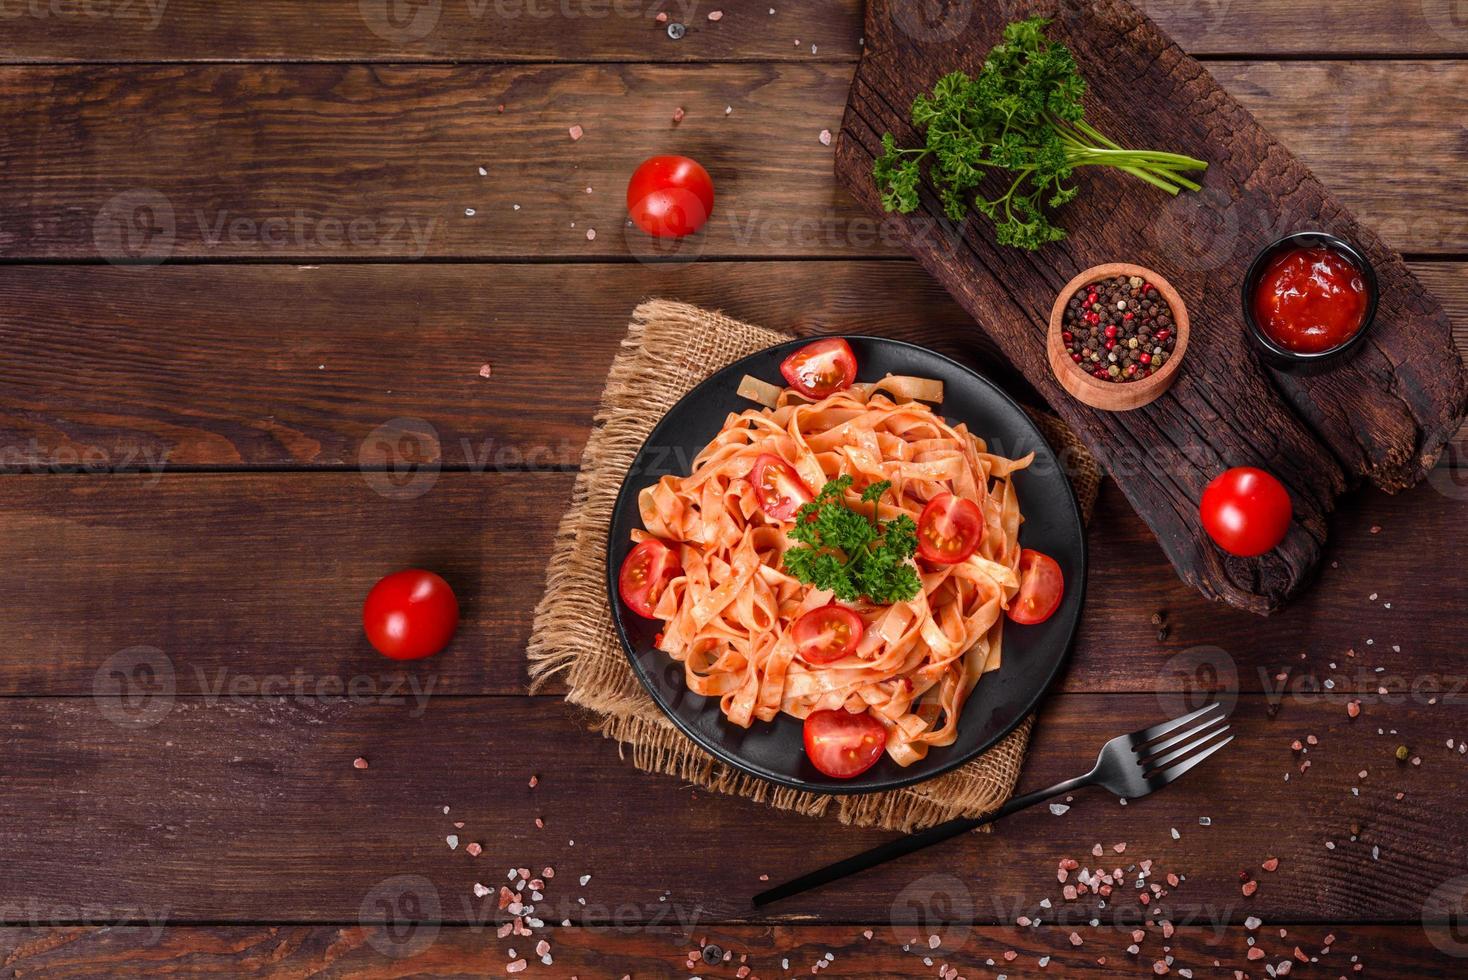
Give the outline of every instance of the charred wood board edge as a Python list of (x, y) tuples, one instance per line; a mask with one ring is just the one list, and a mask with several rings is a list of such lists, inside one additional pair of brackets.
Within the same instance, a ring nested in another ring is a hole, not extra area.
[[(1092, 450), (1154, 533), (1181, 577), (1211, 598), (1268, 615), (1308, 585), (1320, 555), (1326, 518), (1339, 494), (1366, 478), (1392, 493), (1420, 481), (1462, 422), (1468, 390), (1445, 310), (1416, 280), (1400, 257), (1335, 201), (1308, 169), (1268, 134), (1205, 70), (1124, 0), (1085, 3), (1032, 0), (985, 5), (954, 3), (921, 14), (881, 0), (868, 7), (866, 45), (851, 88), (836, 154), (836, 175), (865, 208), (891, 223), (901, 244), (945, 287)], [(953, 69), (976, 73), (1006, 22), (1034, 14), (1049, 16), (1074, 53), (1089, 84), (1088, 119), (1123, 145), (1160, 147), (1209, 160), (1203, 192), (1171, 199), (1141, 182), (1110, 174), (1080, 173), (1081, 194), (1059, 217), (1070, 237), (1036, 254), (1000, 247), (982, 216), (951, 223), (929, 184), (911, 216), (887, 214), (870, 174), (883, 132), (893, 132), (904, 146), (921, 142), (906, 118), (912, 98)], [(1172, 390), (1147, 407), (1116, 414), (1090, 409), (1067, 394), (1051, 373), (1044, 351), (1049, 312), (1057, 293), (1076, 272), (1108, 261), (1134, 261), (1162, 273), (1184, 294), (1192, 322), (1192, 349)], [(1371, 339), (1351, 361), (1313, 378), (1283, 375), (1260, 364), (1245, 337), (1238, 285), (1258, 249), (1284, 234), (1309, 229), (1330, 231), (1358, 244), (1377, 268), (1383, 298)], [(1257, 464), (1281, 477), (1295, 502), (1295, 523), (1279, 549), (1253, 560), (1225, 555), (1208, 540), (1197, 520), (1197, 503), (1208, 480), (1224, 467)]]

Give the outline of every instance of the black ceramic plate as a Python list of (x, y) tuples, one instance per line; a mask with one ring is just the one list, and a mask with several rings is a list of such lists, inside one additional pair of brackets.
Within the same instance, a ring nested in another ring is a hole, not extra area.
[(1083, 528), (1072, 488), (1052, 449), (1025, 413), (991, 382), (948, 358), (915, 346), (882, 338), (848, 337), (860, 365), (859, 380), (870, 382), (890, 373), (943, 380), (946, 400), (939, 410), (954, 423), (965, 422), (998, 454), (1014, 458), (1035, 451), (1035, 463), (1015, 479), (1024, 518), (1019, 541), (1053, 557), (1063, 570), (1067, 591), (1055, 616), (1036, 627), (1005, 623), (1002, 667), (983, 676), (963, 710), (956, 743), (931, 750), (924, 760), (904, 768), (886, 758), (855, 780), (835, 780), (810, 765), (803, 750), (802, 722), (786, 714), (744, 730), (725, 721), (716, 700), (688, 692), (682, 666), (652, 646), (660, 623), (634, 615), (617, 600), (616, 574), (631, 546), (630, 531), (641, 526), (637, 493), (667, 473), (685, 475), (693, 459), (716, 434), (729, 414), (753, 406), (735, 393), (744, 374), (782, 385), (778, 368), (783, 358), (806, 341), (789, 342), (749, 356), (713, 374), (682, 399), (654, 429), (632, 465), (616, 503), (609, 537), (607, 577), (613, 620), (634, 670), (660, 707), (683, 732), (716, 757), (745, 772), (785, 786), (829, 793), (866, 793), (893, 789), (938, 776), (979, 755), (1016, 727), (1037, 704), (1063, 664), (1077, 626), (1083, 598), (1086, 558)]

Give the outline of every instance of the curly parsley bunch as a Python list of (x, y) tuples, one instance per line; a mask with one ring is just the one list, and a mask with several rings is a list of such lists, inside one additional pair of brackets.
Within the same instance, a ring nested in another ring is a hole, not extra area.
[[(887, 210), (909, 213), (917, 208), (924, 161), (949, 219), (961, 222), (972, 206), (996, 223), (1000, 244), (1032, 250), (1067, 236), (1046, 214), (1076, 198), (1078, 187), (1069, 183), (1077, 166), (1108, 166), (1129, 173), (1176, 196), (1184, 188), (1195, 191), (1201, 187), (1180, 173), (1207, 169), (1207, 162), (1179, 154), (1124, 149), (1085, 122), (1082, 100), (1087, 87), (1068, 48), (1045, 37), (1048, 20), (1038, 17), (1009, 24), (1002, 43), (991, 50), (977, 78), (958, 71), (941, 78), (931, 93), (918, 96), (911, 109), (912, 124), (925, 134), (925, 147), (900, 149), (891, 133), (883, 135), (883, 154), (874, 164), (873, 174)], [(992, 173), (1002, 180), (983, 186)]]
[(801, 544), (785, 552), (784, 568), (799, 581), (831, 592), (842, 601), (855, 602), (864, 598), (881, 605), (910, 600), (922, 589), (921, 579), (911, 560), (917, 546), (917, 526), (906, 513), (886, 522), (880, 519), (878, 501), (891, 486), (889, 481), (874, 483), (862, 490), (861, 500), (872, 505), (871, 517), (845, 506), (845, 495), (854, 481), (850, 475), (827, 482), (815, 499), (798, 510), (788, 536)]

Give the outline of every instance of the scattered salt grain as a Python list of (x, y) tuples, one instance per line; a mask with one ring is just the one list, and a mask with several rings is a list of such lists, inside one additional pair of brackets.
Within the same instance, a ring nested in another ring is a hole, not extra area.
[(830, 146), (832, 142), (832, 135), (830, 129), (823, 129), (819, 134), (818, 138), (822, 145)]
[(941, 944), (941, 938), (936, 934), (931, 934), (928, 939), (928, 945), (930, 949), (937, 949)]
[(459, 839), (458, 835), (449, 835), (445, 838), (450, 850), (457, 849), (459, 843)]
[(477, 857), (482, 853), (482, 846), (476, 842), (470, 842), (465, 849), (470, 856)]
[(482, 177), (487, 176), (488, 172), (485, 167), (481, 166), (482, 167), (478, 167), (478, 174)]
[(484, 363), (479, 369), (479, 376), (486, 379), (490, 378), (492, 374), (492, 366), (488, 363)]
[(357, 757), (353, 762), (353, 768), (360, 770), (366, 770), (369, 766), (368, 761), (363, 757)]
[(587, 229), (586, 234), (586, 239), (589, 241), (595, 241), (597, 234), (596, 230), (593, 228), (591, 229)]
[[(1049, 805), (1050, 812), (1055, 816), (1063, 816), (1071, 808), (1063, 804), (1057, 804), (1053, 803)], [(365, 768), (365, 766), (361, 766), (360, 768)], [(1449, 747), (1451, 748), (1451, 743)]]
[(465, 208), (464, 212), (466, 217), (472, 217), (476, 215), (475, 209), (471, 208)]
[(1180, 840), (1180, 834), (1178, 830), (1174, 826), (1170, 832), (1173, 840)]
[(591, 879), (592, 876), (589, 874), (584, 874), (578, 879), (580, 885), (584, 887)]
[(709, 21), (716, 22), (721, 20), (723, 16), (723, 10), (715, 10), (708, 13), (707, 18)]
[(570, 126), (568, 131), (571, 141), (579, 141), (585, 133), (583, 129), (579, 124)]
[(491, 890), (481, 883), (476, 882), (473, 887), (473, 893), (478, 898), (483, 898), (490, 894)]

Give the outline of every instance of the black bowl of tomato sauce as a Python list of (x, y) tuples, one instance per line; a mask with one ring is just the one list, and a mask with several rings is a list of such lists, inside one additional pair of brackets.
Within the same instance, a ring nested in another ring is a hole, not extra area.
[(1301, 232), (1284, 237), (1264, 249), (1252, 264), (1244, 280), (1242, 291), (1244, 317), (1252, 340), (1268, 362), (1283, 369), (1309, 372), (1323, 369), (1354, 350), (1374, 324), (1380, 291), (1374, 269), (1357, 248), (1336, 236), (1318, 232)]

